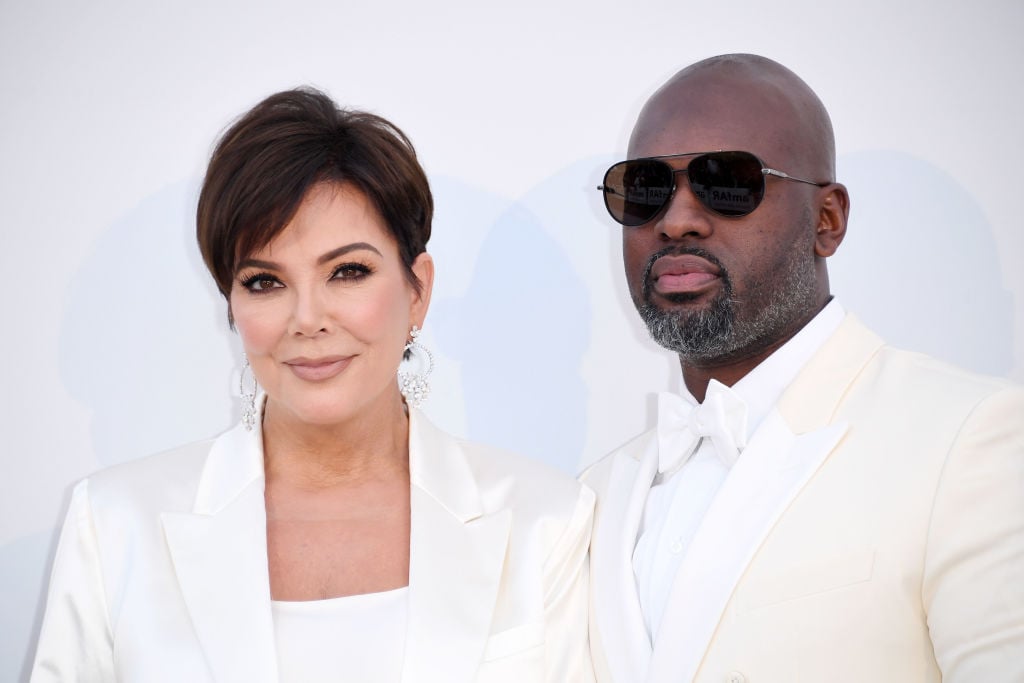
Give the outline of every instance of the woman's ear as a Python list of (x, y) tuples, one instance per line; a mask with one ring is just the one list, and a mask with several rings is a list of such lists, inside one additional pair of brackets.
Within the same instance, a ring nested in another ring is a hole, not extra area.
[(410, 321), (422, 329), (431, 298), (434, 275), (434, 265), (432, 257), (426, 252), (422, 252), (417, 256), (412, 265), (412, 270), (420, 285), (419, 291), (411, 287), (412, 294), (410, 302)]
[(815, 253), (817, 257), (826, 258), (832, 256), (837, 250), (845, 235), (849, 211), (849, 195), (844, 185), (837, 183), (832, 183), (820, 189), (821, 196), (815, 239)]

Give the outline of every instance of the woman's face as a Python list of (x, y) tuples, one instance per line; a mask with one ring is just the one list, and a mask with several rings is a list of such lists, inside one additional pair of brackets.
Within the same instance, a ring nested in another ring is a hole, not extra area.
[(433, 264), (425, 252), (414, 261), (413, 270), (424, 286), (418, 295), (406, 278), (396, 243), (372, 203), (352, 185), (320, 184), (310, 190), (287, 227), (266, 247), (241, 259), (232, 285), (230, 303), (234, 320), (256, 379), (268, 394), (267, 413), (277, 419), (326, 426), (363, 416), (398, 399), (396, 372), (412, 325), (423, 325), (432, 285)]

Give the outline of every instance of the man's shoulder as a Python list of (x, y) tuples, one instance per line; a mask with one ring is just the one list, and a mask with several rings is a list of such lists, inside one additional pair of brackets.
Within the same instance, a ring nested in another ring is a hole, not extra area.
[(997, 430), (1020, 434), (1024, 427), (1019, 418), (1024, 414), (1024, 387), (1008, 379), (983, 375), (921, 353), (886, 346), (882, 348), (865, 371), (862, 378), (851, 390), (841, 412), (854, 419), (871, 419), (886, 424), (890, 414), (899, 416), (903, 429), (918, 432), (925, 431), (937, 435), (946, 434), (951, 441), (963, 438), (979, 428), (988, 433), (1003, 420), (1008, 421)]
[(795, 408), (813, 413), (842, 405), (867, 401), (879, 409), (890, 409), (894, 403), (904, 404), (908, 401), (930, 405), (963, 406), (966, 410), (991, 395), (1007, 390), (1013, 391), (1020, 386), (1004, 378), (985, 376), (922, 353), (892, 346), (849, 313), (840, 327), (800, 372), (781, 400), (785, 412)]
[[(992, 395), (1007, 392), (1013, 393), (1021, 391), (1022, 387), (1008, 379), (981, 374), (927, 354), (890, 345), (876, 336), (878, 343), (851, 379), (845, 403), (858, 396), (881, 408), (897, 403), (905, 405), (910, 402), (968, 412)], [(832, 356), (833, 367), (840, 368), (845, 362), (844, 358)], [(815, 372), (827, 375), (827, 367), (817, 366)], [(861, 325), (866, 335), (872, 333)], [(857, 365), (855, 357), (851, 367)]]
[(919, 389), (935, 388), (950, 391), (984, 395), (1020, 386), (1008, 379), (981, 374), (920, 352), (884, 345), (879, 351), (874, 360), (877, 376), (897, 381), (912, 380)]

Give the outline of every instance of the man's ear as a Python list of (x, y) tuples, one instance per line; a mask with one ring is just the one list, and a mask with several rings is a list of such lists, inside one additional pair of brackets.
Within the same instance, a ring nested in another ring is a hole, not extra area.
[(427, 252), (422, 252), (417, 256), (412, 265), (412, 270), (421, 285), (418, 293), (413, 288), (410, 303), (410, 321), (422, 329), (431, 298), (434, 275), (434, 264), (431, 256)]
[(837, 183), (832, 183), (820, 189), (819, 199), (820, 203), (815, 239), (815, 253), (817, 257), (826, 258), (832, 256), (837, 250), (845, 235), (846, 231), (849, 212), (849, 195), (844, 185)]

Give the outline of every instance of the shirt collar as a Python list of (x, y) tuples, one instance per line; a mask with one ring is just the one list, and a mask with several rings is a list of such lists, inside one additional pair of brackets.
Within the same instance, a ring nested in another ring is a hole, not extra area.
[[(837, 299), (833, 298), (823, 309), (790, 339), (731, 387), (747, 405), (747, 438), (749, 439), (778, 400), (782, 393), (815, 353), (838, 328), (847, 313)], [(683, 385), (683, 398), (694, 404), (698, 403)]]

